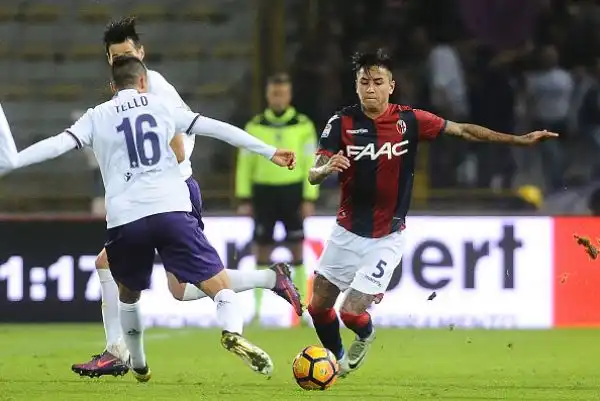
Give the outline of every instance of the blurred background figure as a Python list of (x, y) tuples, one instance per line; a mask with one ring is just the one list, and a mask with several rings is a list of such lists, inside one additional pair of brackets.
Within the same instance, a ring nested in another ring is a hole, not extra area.
[[(257, 113), (268, 115), (269, 125), (285, 124), (290, 109), (279, 116), (265, 103), (264, 85), (272, 71), (290, 71), (276, 79), (290, 82), (270, 85), (277, 97), (294, 87), (294, 104), (320, 131), (340, 105), (356, 103), (349, 60), (353, 51), (384, 47), (398, 63), (393, 72), (398, 85), (393, 101), (429, 110), (445, 118), (466, 121), (517, 134), (542, 127), (562, 134), (559, 142), (549, 142), (535, 153), (480, 144), (467, 144), (445, 137), (420, 149), (412, 203), (416, 211), (438, 210), (493, 213), (512, 209), (520, 187), (530, 185), (539, 188), (544, 198), (543, 213), (573, 213), (559, 199), (565, 193), (585, 191), (600, 174), (600, 83), (600, 6), (594, 0), (351, 0), (259, 0), (254, 5), (247, 1), (181, 0), (175, 10), (169, 0), (81, 2), (72, 8), (54, 0), (2, 2), (0, 11), (0, 98), (20, 149), (42, 138), (37, 134), (70, 125), (72, 110), (81, 110), (110, 97), (104, 51), (97, 36), (109, 19), (136, 14), (143, 39), (153, 50), (147, 63), (169, 78), (192, 110), (242, 126)], [(5, 176), (0, 185), (0, 212), (90, 212), (90, 203), (94, 203), (94, 214), (103, 215), (95, 168), (73, 170), (72, 165), (88, 163), (84, 154), (75, 154)], [(236, 155), (228, 146), (209, 140), (201, 140), (192, 157), (193, 164), (204, 166), (193, 173), (202, 186), (207, 215), (233, 212), (241, 195), (235, 190)], [(337, 182), (328, 179), (313, 206), (322, 214), (332, 213), (338, 201)], [(243, 206), (248, 213), (251, 198)], [(60, 29), (69, 22), (71, 30)]]
[[(526, 93), (528, 104), (527, 110), (530, 128), (538, 127), (562, 134), (562, 140), (568, 136), (568, 115), (574, 89), (572, 74), (559, 65), (558, 52), (554, 44), (545, 44), (538, 51), (539, 60), (535, 70), (526, 76)], [(559, 141), (552, 143), (548, 142), (541, 144), (542, 168), (547, 174), (546, 188), (550, 191), (556, 191), (562, 188), (567, 164), (565, 158), (563, 146)]]
[[(275, 246), (274, 233), (275, 223), (280, 222), (284, 225), (286, 234), (284, 244), (291, 251), (294, 270), (294, 282), (306, 302), (307, 277), (303, 261), (304, 219), (314, 214), (315, 208), (314, 203), (318, 196), (318, 189), (308, 183), (308, 171), (313, 164), (317, 138), (314, 123), (305, 115), (300, 113), (291, 105), (292, 97), (292, 85), (289, 75), (282, 73), (270, 76), (267, 81), (266, 92), (267, 108), (249, 121), (246, 125), (245, 130), (265, 142), (274, 146), (294, 150), (298, 156), (296, 169), (292, 171), (274, 168), (271, 162), (246, 151), (241, 150), (238, 156), (236, 178), (236, 196), (239, 201), (238, 214), (254, 217), (254, 249), (258, 268), (265, 269), (272, 263), (271, 256)], [(260, 309), (263, 290), (256, 289), (256, 308), (257, 316)]]

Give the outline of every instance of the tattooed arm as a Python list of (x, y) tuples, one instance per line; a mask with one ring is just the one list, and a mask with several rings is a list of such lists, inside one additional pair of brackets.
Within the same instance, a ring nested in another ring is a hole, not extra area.
[(319, 154), (315, 160), (313, 167), (309, 171), (309, 177), (308, 179), (310, 184), (315, 185), (321, 184), (328, 176), (335, 172), (341, 172), (350, 166), (350, 161), (344, 156), (342, 151), (341, 151), (331, 157), (324, 154)]
[(465, 123), (456, 123), (451, 121), (447, 121), (443, 132), (450, 135), (456, 136), (469, 141), (502, 143), (525, 146), (532, 145), (542, 140), (557, 137), (558, 134), (545, 131), (535, 131), (522, 136), (500, 133), (478, 125)]
[(313, 166), (309, 171), (308, 181), (312, 185), (318, 185), (322, 183), (326, 179), (329, 174), (327, 170), (327, 164), (330, 159), (327, 155), (321, 154), (315, 158)]

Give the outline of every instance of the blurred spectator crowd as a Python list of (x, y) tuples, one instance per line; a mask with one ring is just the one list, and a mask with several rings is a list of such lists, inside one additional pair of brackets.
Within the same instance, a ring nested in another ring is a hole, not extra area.
[(561, 134), (560, 141), (545, 143), (532, 151), (495, 145), (466, 143), (450, 138), (442, 138), (431, 145), (428, 153), (429, 181), (433, 188), (480, 188), (507, 189), (526, 184), (538, 185), (550, 194), (572, 185), (596, 178), (600, 175), (600, 18), (600, 0), (423, 0), (415, 1), (393, 0), (320, 1), (318, 20), (303, 42), (294, 62), (295, 102), (298, 109), (312, 117), (320, 130), (332, 113), (344, 105), (357, 103), (349, 61), (353, 51), (385, 47), (395, 60), (394, 78), (398, 85), (394, 101), (431, 111), (450, 120), (475, 123), (506, 133), (522, 133), (546, 128)]

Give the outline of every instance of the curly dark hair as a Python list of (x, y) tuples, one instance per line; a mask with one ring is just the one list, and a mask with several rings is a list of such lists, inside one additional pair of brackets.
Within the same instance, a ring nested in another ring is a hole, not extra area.
[(130, 39), (138, 49), (141, 45), (140, 42), (140, 38), (136, 30), (136, 21), (135, 17), (125, 17), (118, 20), (109, 22), (105, 28), (103, 40), (105, 45), (105, 49), (107, 54), (109, 53), (109, 47), (114, 44), (122, 43)]
[(352, 60), (352, 64), (354, 73), (356, 74), (362, 69), (368, 69), (372, 67), (382, 67), (386, 69), (391, 72), (393, 68), (393, 64), (391, 58), (385, 50), (380, 48), (372, 52), (357, 52), (353, 55)]

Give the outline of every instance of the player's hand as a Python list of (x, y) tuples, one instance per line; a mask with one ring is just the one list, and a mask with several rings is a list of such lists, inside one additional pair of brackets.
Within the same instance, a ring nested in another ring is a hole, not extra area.
[(314, 202), (306, 201), (302, 203), (302, 211), (301, 209), (302, 217), (306, 218), (314, 215), (315, 211), (315, 206)]
[(529, 146), (537, 144), (537, 143), (545, 140), (558, 138), (559, 134), (547, 131), (548, 130), (535, 131), (519, 137), (517, 137), (520, 145)]
[(252, 204), (248, 202), (244, 202), (239, 205), (237, 209), (237, 213), (240, 215), (245, 216), (252, 216), (253, 212)]
[(325, 170), (327, 174), (331, 174), (335, 172), (341, 172), (345, 170), (350, 167), (350, 162), (348, 158), (344, 156), (343, 151), (339, 151), (339, 152), (331, 157), (325, 166)]
[(290, 170), (294, 170), (296, 163), (296, 156), (295, 152), (289, 150), (281, 149), (277, 149), (274, 155), (271, 159), (273, 163), (281, 167), (286, 167)]

